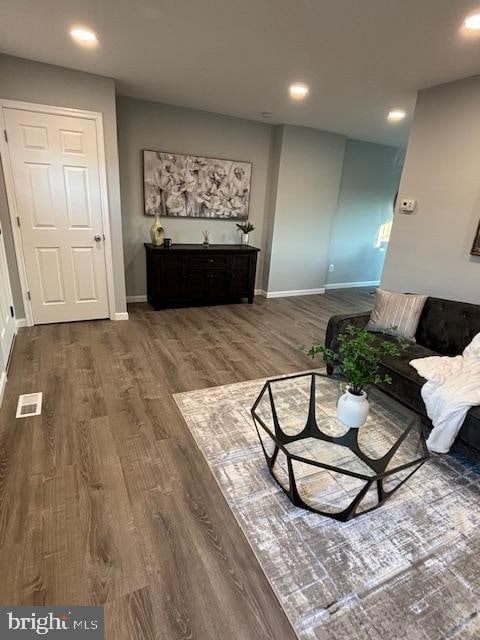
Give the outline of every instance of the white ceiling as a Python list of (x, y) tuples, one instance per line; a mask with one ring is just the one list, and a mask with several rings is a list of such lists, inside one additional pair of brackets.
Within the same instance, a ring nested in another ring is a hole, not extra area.
[[(272, 122), (309, 126), (347, 134), (352, 137), (393, 144), (405, 144), (410, 121), (394, 125), (385, 122), (386, 112), (393, 107), (404, 108), (412, 116), (417, 89), (480, 73), (480, 32), (466, 37), (461, 28), (464, 16), (480, 7), (480, 0), (338, 0), (0, 0), (0, 48), (5, 53), (113, 77), (118, 81), (118, 93), (258, 120), (262, 111), (273, 112)], [(73, 24), (83, 24), (95, 29), (101, 44), (94, 50), (80, 48), (71, 41), (67, 31)], [(310, 85), (310, 96), (302, 103), (292, 102), (288, 95), (288, 84), (300, 80)]]

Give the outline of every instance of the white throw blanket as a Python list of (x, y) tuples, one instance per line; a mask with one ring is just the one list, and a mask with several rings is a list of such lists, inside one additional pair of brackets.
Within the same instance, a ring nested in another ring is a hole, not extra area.
[(453, 357), (433, 356), (413, 360), (409, 363), (416, 369), (419, 375), (427, 379), (421, 390), (422, 397), (425, 403), (428, 416), (432, 422), (433, 428), (427, 441), (427, 445), (430, 451), (438, 453), (447, 453), (452, 445), (462, 425), (468, 410), (473, 406), (480, 404), (480, 332), (465, 349), (463, 355)]

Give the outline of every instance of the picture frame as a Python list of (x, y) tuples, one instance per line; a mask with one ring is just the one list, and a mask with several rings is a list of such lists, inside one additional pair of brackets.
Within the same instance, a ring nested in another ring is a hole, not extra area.
[(144, 215), (151, 217), (155, 216), (183, 218), (229, 220), (241, 221), (248, 219), (250, 200), (252, 168), (251, 162), (144, 149), (143, 154)]

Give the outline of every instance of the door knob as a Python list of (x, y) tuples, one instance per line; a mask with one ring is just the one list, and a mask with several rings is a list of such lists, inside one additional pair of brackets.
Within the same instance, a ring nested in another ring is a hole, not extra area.
[(102, 240), (102, 236), (100, 234), (96, 234), (94, 237), (95, 242), (100, 242)]

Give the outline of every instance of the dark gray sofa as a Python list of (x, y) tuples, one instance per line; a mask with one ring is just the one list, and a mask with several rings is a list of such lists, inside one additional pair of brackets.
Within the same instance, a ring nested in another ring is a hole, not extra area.
[[(416, 343), (410, 343), (405, 351), (397, 358), (384, 358), (382, 362), (383, 369), (392, 377), (392, 385), (383, 384), (379, 385), (385, 392), (426, 418), (425, 406), (421, 397), (421, 388), (425, 381), (408, 362), (413, 359), (434, 355), (459, 355), (480, 330), (480, 305), (476, 305), (429, 297), (422, 312), (416, 334)], [(480, 405), (470, 410), (459, 433), (454, 448), (468, 454), (472, 453), (476, 459), (480, 459)], [(363, 328), (367, 323), (371, 312), (333, 316), (328, 323), (325, 344), (334, 351), (338, 350), (337, 335), (343, 331), (346, 325), (351, 323)], [(381, 339), (395, 339), (382, 335)]]

